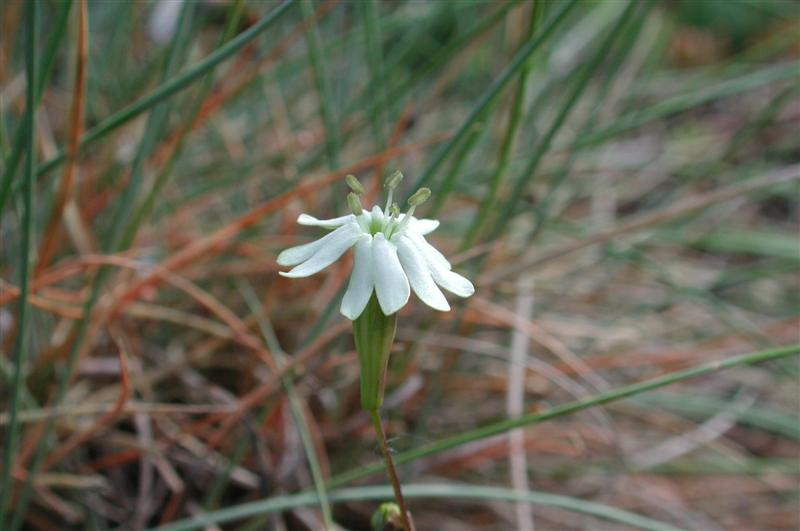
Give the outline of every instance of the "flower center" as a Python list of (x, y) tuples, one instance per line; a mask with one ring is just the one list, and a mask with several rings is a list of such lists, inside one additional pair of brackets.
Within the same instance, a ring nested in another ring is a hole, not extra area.
[(384, 228), (388, 229), (391, 222), (387, 223), (384, 223), (384, 220), (379, 219), (374, 216), (369, 227), (370, 234), (374, 236), (375, 235), (380, 232), (384, 232)]
[(353, 215), (357, 217), (360, 228), (372, 236), (382, 232), (388, 241), (393, 235), (401, 233), (409, 223), (417, 206), (425, 202), (430, 197), (430, 190), (426, 188), (421, 188), (408, 199), (409, 208), (403, 219), (399, 220), (400, 212), (397, 204), (392, 202), (394, 190), (402, 179), (402, 173), (397, 171), (387, 179), (385, 186), (388, 190), (386, 207), (381, 211), (378, 206), (374, 206), (368, 226), (366, 216), (362, 216), (364, 211), (359, 198), (365, 193), (363, 186), (353, 175), (347, 175), (345, 180), (352, 192), (348, 194), (348, 205)]

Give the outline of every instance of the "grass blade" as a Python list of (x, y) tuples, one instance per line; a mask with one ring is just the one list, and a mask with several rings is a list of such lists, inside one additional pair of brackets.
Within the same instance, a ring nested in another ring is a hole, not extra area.
[(618, 118), (612, 123), (573, 142), (570, 148), (575, 149), (596, 145), (623, 133), (631, 131), (649, 122), (676, 114), (697, 106), (748, 91), (765, 85), (796, 79), (800, 62), (790, 62), (770, 66), (761, 70), (728, 80), (703, 90), (681, 94), (660, 102), (650, 107), (630, 113)]
[[(61, 45), (73, 0), (65, 0), (60, 3), (54, 31), (50, 34), (43, 60), (36, 76), (36, 90), (33, 104), (36, 109), (42, 97), (42, 92), (51, 71), (57, 51)], [(16, 170), (24, 151), (24, 143), (28, 133), (22, 125), (17, 132), (12, 150), (4, 164), (2, 178), (0, 178), (0, 215), (3, 211), (5, 203), (8, 197)]]
[[(286, 0), (281, 5), (264, 17), (251, 27), (210, 54), (203, 60), (179, 76), (170, 79), (148, 94), (112, 115), (84, 134), (81, 140), (81, 149), (102, 138), (115, 129), (173, 95), (187, 88), (195, 81), (200, 78), (240, 50), (288, 11), (295, 0)], [(63, 162), (66, 154), (62, 151), (41, 165), (37, 169), (37, 175), (42, 175), (53, 169)]]
[(598, 47), (596, 52), (584, 67), (575, 81), (571, 91), (553, 122), (542, 138), (525, 168), (515, 180), (509, 199), (504, 206), (491, 233), (491, 237), (497, 236), (503, 229), (510, 218), (514, 215), (525, 188), (529, 181), (535, 174), (542, 159), (549, 149), (556, 135), (560, 130), (568, 116), (586, 88), (589, 81), (598, 67), (606, 58), (608, 52), (634, 13), (639, 4), (635, 0), (631, 0), (619, 18), (614, 28), (610, 29), (607, 36)]
[(334, 115), (334, 104), (326, 71), (324, 54), (322, 50), (321, 39), (316, 21), (313, 17), (313, 6), (311, 0), (301, 0), (300, 4), (303, 17), (313, 20), (306, 33), (306, 37), (311, 68), (320, 103), (320, 113), (326, 133), (325, 138), (325, 145), (329, 169), (336, 169), (339, 165), (339, 136), (337, 120)]
[[(404, 488), (404, 495), (409, 498), (455, 500), (487, 500), (509, 502), (519, 502), (559, 508), (648, 531), (679, 531), (676, 527), (618, 508), (594, 502), (590, 502), (566, 496), (556, 495), (533, 491), (518, 491), (507, 488), (453, 484), (406, 484)], [(251, 516), (267, 514), (317, 504), (313, 493), (301, 493), (295, 495), (281, 496), (244, 504), (216, 511), (154, 529), (153, 531), (186, 531), (233, 521)], [(335, 502), (374, 500), (381, 500), (391, 497), (391, 489), (387, 486), (345, 488), (331, 492), (331, 500)]]
[[(561, 405), (544, 412), (525, 415), (520, 417), (501, 421), (415, 449), (397, 454), (394, 458), (398, 464), (412, 462), (418, 459), (443, 452), (471, 442), (507, 432), (513, 429), (536, 424), (587, 409), (634, 396), (683, 381), (713, 373), (725, 369), (787, 358), (800, 353), (800, 344), (733, 357), (700, 365), (634, 384), (629, 385), (596, 395), (590, 398)], [(330, 486), (337, 487), (381, 471), (383, 467), (379, 464), (375, 464), (338, 475), (329, 482)]]
[(10, 395), (10, 408), (9, 421), (3, 449), (3, 466), (0, 478), (0, 529), (5, 529), (6, 507), (10, 499), (13, 484), (12, 471), (14, 464), (14, 456), (18, 443), (18, 412), (23, 385), (22, 378), (29, 324), (28, 316), (30, 309), (28, 298), (31, 268), (30, 252), (33, 238), (33, 176), (35, 155), (34, 114), (36, 95), (36, 52), (35, 47), (37, 32), (38, 2), (28, 2), (25, 7), (25, 39), (26, 107), (23, 128), (26, 133), (23, 146), (26, 154), (22, 187), (22, 201), (21, 236), (19, 257), (20, 293), (18, 303), (16, 336), (13, 348), (14, 356), (14, 369)]
[(411, 188), (411, 190), (416, 190), (424, 186), (430, 186), (432, 182), (436, 171), (461, 140), (466, 136), (473, 126), (496, 99), (505, 87), (517, 74), (527, 62), (530, 57), (547, 39), (560, 24), (577, 3), (577, 0), (569, 0), (548, 20), (542, 32), (523, 46), (505, 69), (484, 93), (451, 139), (444, 145), (440, 149)]

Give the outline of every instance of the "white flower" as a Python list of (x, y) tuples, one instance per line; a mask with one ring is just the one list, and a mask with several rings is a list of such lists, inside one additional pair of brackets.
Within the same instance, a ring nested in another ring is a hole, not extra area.
[[(354, 248), (354, 264), (349, 283), (341, 304), (341, 314), (354, 321), (364, 310), (374, 290), (383, 314), (388, 315), (396, 313), (407, 303), (412, 289), (425, 304), (439, 311), (449, 311), (450, 306), (437, 285), (460, 297), (468, 297), (474, 293), (474, 287), (469, 280), (451, 270), (451, 265), (441, 253), (425, 240), (425, 236), (440, 226), (437, 220), (416, 218), (412, 216), (415, 207), (427, 198), (428, 190), (418, 201), (410, 200), (411, 207), (408, 214), (399, 214), (395, 205), (391, 205), (391, 185), (386, 210), (374, 205), (373, 210), (326, 220), (320, 220), (302, 213), (296, 221), (302, 225), (315, 226), (334, 230), (319, 240), (285, 250), (279, 254), (277, 261), (280, 266), (294, 266), (292, 270), (279, 273), (290, 278), (306, 277), (318, 272), (335, 262), (350, 248)], [(354, 212), (361, 210), (357, 197), (353, 194), (357, 208), (350, 204)]]

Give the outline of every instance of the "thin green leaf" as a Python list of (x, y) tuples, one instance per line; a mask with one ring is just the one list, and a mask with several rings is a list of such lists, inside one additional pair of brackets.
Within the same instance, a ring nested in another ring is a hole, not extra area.
[(29, 297), (31, 262), (30, 252), (33, 238), (33, 180), (35, 155), (34, 110), (36, 106), (36, 70), (37, 62), (35, 45), (37, 34), (38, 2), (27, 2), (25, 10), (25, 41), (26, 107), (23, 127), (26, 132), (23, 145), (26, 154), (22, 187), (22, 198), (21, 237), (19, 255), (19, 277), (20, 293), (17, 305), (17, 329), (13, 348), (14, 370), (10, 392), (10, 406), (9, 421), (3, 448), (3, 465), (0, 477), (0, 529), (5, 528), (6, 510), (12, 489), (12, 470), (14, 466), (14, 456), (18, 446), (18, 412), (23, 386), (23, 378), (24, 366), (27, 360), (25, 355), (29, 325), (30, 302)]
[[(558, 508), (650, 531), (676, 531), (680, 528), (615, 507), (571, 497), (532, 491), (516, 491), (508, 488), (454, 484), (409, 484), (404, 486), (404, 494), (406, 498), (519, 502)], [(223, 509), (154, 529), (153, 531), (187, 531), (243, 519), (250, 516), (268, 514), (305, 506), (314, 506), (317, 502), (315, 493), (305, 493), (271, 498)], [(343, 489), (330, 492), (331, 501), (336, 502), (375, 500), (382, 500), (392, 496), (391, 488), (387, 486), (374, 486)]]
[[(618, 400), (633, 397), (649, 391), (737, 366), (749, 365), (786, 358), (800, 353), (800, 344), (729, 358), (700, 365), (599, 394), (587, 399), (568, 403), (551, 409), (542, 413), (528, 414), (515, 419), (507, 419), (455, 436), (408, 451), (397, 454), (394, 460), (399, 464), (410, 462), (476, 441), (507, 432), (513, 429), (532, 425)], [(382, 465), (377, 463), (337, 475), (331, 479), (329, 486), (337, 487), (367, 476), (382, 470)]]

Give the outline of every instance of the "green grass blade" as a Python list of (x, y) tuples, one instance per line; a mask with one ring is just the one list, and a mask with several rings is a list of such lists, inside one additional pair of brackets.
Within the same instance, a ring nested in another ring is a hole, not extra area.
[(615, 27), (609, 29), (607, 36), (597, 48), (595, 53), (583, 68), (575, 80), (571, 90), (554, 120), (542, 138), (525, 168), (516, 179), (508, 200), (501, 210), (490, 236), (495, 237), (502, 231), (508, 221), (514, 214), (523, 195), (523, 191), (535, 174), (543, 157), (548, 151), (555, 137), (585, 90), (589, 81), (600, 65), (606, 58), (609, 51), (634, 13), (639, 4), (635, 0), (631, 0), (617, 20)]
[[(82, 317), (75, 326), (75, 338), (70, 346), (65, 363), (59, 370), (58, 381), (52, 397), (52, 404), (60, 404), (66, 394), (92, 315), (94, 307), (98, 299), (103, 285), (111, 270), (107, 267), (102, 267), (98, 272), (91, 283), (89, 294), (82, 308)], [(131, 209), (141, 183), (141, 168), (138, 169), (135, 161), (127, 187), (122, 192), (119, 202), (120, 207), (115, 210), (110, 229), (104, 240), (106, 252), (114, 253), (122, 249), (121, 233)], [(35, 451), (28, 470), (28, 478), (24, 485), (17, 504), (15, 514), (10, 527), (11, 531), (16, 531), (22, 525), (32, 493), (32, 479), (38, 471), (45, 456), (48, 441), (54, 429), (55, 419), (48, 419), (45, 423), (43, 434)], [(143, 159), (143, 155), (152, 148), (157, 131), (165, 118), (162, 107), (162, 112), (155, 112), (149, 116), (145, 134), (140, 144), (137, 159)], [(178, 50), (185, 44), (178, 39), (173, 39), (173, 48), (170, 52), (170, 57), (165, 66), (165, 75), (177, 67)], [(187, 7), (183, 12), (182, 17), (191, 8)]]
[(765, 231), (739, 230), (731, 228), (726, 230), (719, 230), (708, 234), (697, 236), (687, 235), (684, 231), (665, 229), (659, 232), (658, 236), (667, 241), (685, 245), (712, 252), (737, 253), (786, 259), (800, 262), (800, 244), (795, 233), (782, 233), (778, 231)]
[[(725, 410), (731, 405), (731, 401), (723, 398), (694, 394), (687, 396), (676, 393), (659, 392), (654, 394), (637, 397), (634, 401), (648, 407), (664, 408), (693, 416), (709, 417)], [(800, 440), (800, 426), (797, 421), (796, 415), (786, 412), (767, 407), (754, 406), (740, 411), (733, 411), (738, 423), (767, 431), (796, 440)]]
[(320, 33), (316, 21), (312, 19), (314, 12), (312, 0), (300, 0), (301, 11), (305, 19), (312, 20), (311, 25), (306, 32), (306, 39), (309, 52), (309, 60), (319, 100), (321, 117), (326, 132), (325, 139), (325, 146), (329, 169), (336, 169), (339, 165), (339, 136), (337, 120), (334, 115), (335, 104), (333, 100), (325, 67), (325, 58), (322, 49)]
[(527, 62), (530, 57), (547, 39), (566, 17), (569, 12), (576, 6), (578, 0), (569, 0), (548, 20), (542, 32), (525, 44), (518, 52), (506, 68), (484, 93), (451, 139), (442, 146), (411, 189), (415, 191), (421, 187), (431, 185), (436, 171), (461, 140), (465, 137), (475, 124), (502, 92), (503, 88), (514, 78)]
[[(346, 120), (355, 110), (362, 110), (365, 115), (371, 115), (377, 106), (382, 106), (388, 115), (391, 114), (392, 107), (405, 100), (415, 87), (431, 73), (453, 58), (458, 52), (463, 50), (472, 42), (501, 21), (505, 15), (520, 0), (510, 0), (503, 3), (488, 17), (484, 17), (460, 36), (446, 46), (439, 50), (421, 66), (415, 69), (407, 79), (384, 91), (385, 99), (368, 103), (365, 110), (364, 101), (372, 85), (387, 83), (390, 79), (370, 79), (366, 87), (343, 111), (341, 119)], [(389, 72), (400, 66), (412, 47), (404, 47), (402, 51), (388, 55), (384, 71)], [(316, 165), (324, 152), (320, 151), (298, 166), (301, 173)], [(344, 142), (362, 129), (366, 122), (361, 121), (340, 136)], [(416, 42), (427, 29), (427, 25), (420, 28), (415, 27), (408, 38), (411, 43)], [(437, 9), (447, 9), (447, 4), (441, 2), (436, 4)]]
[(383, 111), (383, 105), (387, 100), (386, 95), (386, 85), (383, 67), (381, 29), (378, 14), (379, 7), (376, 0), (364, 0), (358, 4), (362, 16), (364, 32), (365, 51), (372, 81), (366, 89), (369, 94), (371, 104), (368, 110), (376, 140), (376, 148), (381, 149), (386, 143), (385, 115)]
[[(114, 219), (109, 231), (106, 249), (127, 249), (134, 239), (138, 223), (135, 215), (129, 220), (136, 204), (143, 179), (143, 173), (146, 162), (153, 152), (166, 129), (174, 100), (167, 100), (155, 106), (148, 116), (144, 131), (132, 164), (128, 184), (116, 203)], [(192, 2), (185, 2), (182, 7), (176, 24), (174, 36), (167, 57), (161, 80), (162, 84), (176, 73), (187, 53), (191, 39), (189, 38), (194, 6)]]
[(447, 198), (453, 189), (458, 179), (462, 174), (465, 165), (474, 147), (482, 136), (486, 128), (484, 124), (480, 122), (476, 122), (467, 135), (462, 145), (455, 156), (450, 169), (443, 179), (434, 196), (434, 200), (428, 215), (434, 218), (437, 217)]
[(10, 410), (9, 421), (3, 448), (3, 466), (0, 478), (0, 530), (5, 528), (6, 514), (6, 507), (9, 501), (13, 485), (12, 472), (14, 457), (18, 444), (18, 412), (23, 385), (23, 369), (29, 325), (29, 290), (31, 266), (30, 252), (33, 238), (33, 178), (35, 154), (34, 119), (36, 92), (36, 52), (35, 47), (37, 32), (38, 2), (27, 2), (25, 9), (25, 41), (26, 103), (23, 126), (26, 133), (23, 146), (26, 154), (22, 187), (22, 202), (23, 206), (20, 231), (19, 274), (20, 295), (17, 306), (17, 334), (13, 345), (14, 360), (13, 377), (10, 392)]
[[(185, 143), (187, 136), (191, 132), (189, 127), (183, 127), (180, 131), (180, 137), (177, 141), (177, 146), (168, 160), (161, 169), (152, 186), (134, 214), (123, 235), (123, 242), (131, 242), (138, 228), (151, 212), (164, 187), (167, 183)], [(213, 86), (213, 76), (210, 72), (205, 75), (200, 88), (190, 106), (190, 111), (183, 116), (184, 123), (191, 123), (200, 110), (205, 99)], [(244, 8), (244, 0), (236, 0), (231, 4), (229, 16), (219, 42), (219, 46), (223, 45), (230, 39), (241, 20)]]
[[(428, 61), (414, 70), (407, 79), (389, 90), (384, 101), (378, 102), (385, 106), (390, 106), (392, 102), (405, 100), (416, 85), (449, 61), (459, 52), (481, 37), (487, 31), (503, 20), (510, 9), (519, 4), (521, 0), (508, 0), (496, 8), (490, 15), (477, 17), (479, 21), (460, 36), (433, 54)], [(400, 54), (388, 62), (386, 70), (390, 71), (398, 66), (406, 58), (405, 54)], [(447, 4), (442, 2), (437, 5), (447, 8)], [(358, 99), (353, 103), (356, 107), (360, 104)], [(380, 82), (381, 80), (372, 79), (371, 83)], [(428, 28), (424, 28), (419, 31), (423, 32)]]
[[(399, 464), (410, 462), (454, 448), (471, 442), (507, 432), (516, 428), (532, 425), (618, 400), (633, 397), (652, 390), (733, 367), (749, 365), (786, 358), (800, 353), (800, 344), (733, 357), (715, 362), (707, 363), (599, 394), (584, 400), (575, 401), (556, 407), (544, 412), (525, 415), (515, 419), (504, 420), (455, 436), (408, 451), (397, 454), (394, 461)], [(377, 463), (338, 475), (329, 482), (330, 486), (337, 487), (382, 470), (382, 465)]]
[[(247, 439), (240, 439), (231, 453), (230, 463), (225, 472), (219, 475), (212, 484), (204, 501), (204, 507), (212, 507), (218, 502), (229, 482), (233, 467), (239, 464), (246, 456), (248, 443)], [(336, 296), (325, 307), (311, 327), (309, 333), (298, 347), (299, 350), (309, 345), (323, 333), (327, 324), (338, 308), (347, 284), (343, 284)], [(269, 406), (265, 405), (255, 416), (258, 422), (262, 421), (268, 411)]]
[[(679, 531), (674, 526), (615, 507), (595, 502), (586, 501), (576, 498), (533, 491), (520, 491), (499, 487), (452, 484), (406, 484), (403, 488), (405, 498), (518, 502), (559, 508), (648, 531)], [(188, 531), (242, 519), (247, 517), (285, 511), (295, 508), (314, 505), (318, 502), (312, 492), (285, 496), (281, 496), (243, 504), (216, 511), (154, 529), (153, 531)], [(383, 500), (392, 497), (391, 487), (385, 486), (368, 486), (343, 489), (331, 492), (331, 501), (338, 502), (375, 500)]]
[[(60, 3), (54, 30), (49, 36), (44, 55), (44, 59), (39, 67), (39, 71), (36, 76), (36, 82), (35, 97), (33, 101), (34, 108), (37, 108), (41, 98), (45, 84), (48, 79), (64, 34), (70, 11), (72, 0), (65, 0)], [(0, 217), (4, 210), (4, 206), (9, 194), (16, 170), (24, 151), (24, 142), (28, 135), (23, 123), (17, 131), (13, 147), (10, 154), (4, 164), (2, 178), (0, 178)]]
[[(495, 206), (499, 189), (508, 170), (515, 138), (522, 122), (524, 111), (524, 103), (527, 91), (529, 73), (532, 66), (530, 60), (522, 68), (509, 112), (508, 124), (499, 149), (497, 165), (490, 179), (488, 190), (472, 223), (467, 230), (461, 244), (461, 249), (465, 249), (471, 246), (475, 241)], [(536, 2), (533, 7), (534, 11), (531, 16), (528, 39), (534, 34), (544, 14), (545, 2)]]
[[(203, 60), (180, 75), (170, 79), (148, 94), (109, 117), (85, 133), (81, 139), (81, 149), (102, 138), (110, 132), (175, 94), (187, 88), (195, 81), (201, 78), (207, 73), (226, 60), (245, 46), (286, 13), (295, 0), (287, 0), (245, 31), (227, 43), (210, 54)], [(37, 169), (37, 175), (42, 175), (53, 169), (63, 162), (66, 153), (62, 150), (52, 158), (40, 165)]]
[[(306, 421), (306, 415), (300, 398), (292, 380), (292, 374), (281, 377), (281, 384), (287, 396), (292, 414), (303, 448), (312, 478), (326, 529), (333, 529), (333, 519), (328, 495), (320, 463), (309, 427)], [(266, 343), (279, 367), (286, 365), (287, 357), (279, 341), (272, 325), (252, 286), (244, 280), (239, 280), (237, 284), (251, 312), (256, 315), (259, 328)]]
[(671, 116), (703, 104), (725, 98), (771, 84), (791, 80), (797, 80), (800, 62), (788, 62), (770, 66), (754, 72), (725, 81), (709, 88), (678, 95), (641, 110), (637, 110), (618, 118), (612, 123), (573, 142), (571, 147), (575, 149), (593, 146), (642, 126), (653, 121)]

